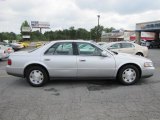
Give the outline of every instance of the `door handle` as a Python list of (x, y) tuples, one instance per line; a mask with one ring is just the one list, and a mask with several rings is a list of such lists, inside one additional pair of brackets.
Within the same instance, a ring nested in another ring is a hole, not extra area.
[(80, 59), (80, 62), (85, 62), (87, 60), (84, 59)]
[(44, 61), (50, 61), (50, 59), (44, 59)]

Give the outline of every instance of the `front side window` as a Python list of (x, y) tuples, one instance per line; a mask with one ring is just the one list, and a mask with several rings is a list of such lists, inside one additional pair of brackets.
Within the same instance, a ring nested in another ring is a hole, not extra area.
[(97, 47), (89, 43), (77, 43), (77, 44), (79, 55), (83, 55), (96, 56), (100, 56), (101, 55), (101, 51), (103, 50), (101, 50)]
[(73, 50), (72, 43), (57, 43), (55, 44), (51, 47), (45, 52), (45, 55), (73, 55)]
[(133, 44), (129, 43), (121, 43), (123, 49), (124, 48), (133, 48), (135, 46)]

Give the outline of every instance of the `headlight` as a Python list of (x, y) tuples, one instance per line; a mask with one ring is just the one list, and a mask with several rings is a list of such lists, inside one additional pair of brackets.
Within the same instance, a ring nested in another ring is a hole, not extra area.
[(153, 67), (153, 63), (151, 62), (146, 62), (145, 64), (144, 62), (144, 67)]

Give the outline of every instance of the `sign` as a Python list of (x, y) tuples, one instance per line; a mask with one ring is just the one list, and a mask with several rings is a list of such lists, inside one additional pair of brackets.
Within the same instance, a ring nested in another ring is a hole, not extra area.
[(50, 26), (49, 22), (45, 22), (35, 21), (31, 21), (31, 24), (32, 28), (50, 28)]
[(29, 27), (22, 27), (22, 32), (31, 32), (31, 28)]
[(138, 23), (136, 25), (136, 30), (156, 30), (160, 29), (160, 21), (156, 21), (152, 22)]
[(26, 38), (27, 39), (28, 38), (29, 40), (30, 36), (31, 35), (23, 35), (22, 38)]

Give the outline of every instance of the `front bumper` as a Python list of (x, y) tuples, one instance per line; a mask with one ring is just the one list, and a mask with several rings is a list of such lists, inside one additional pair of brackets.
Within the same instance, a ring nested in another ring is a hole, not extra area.
[(146, 67), (148, 68), (144, 68), (142, 71), (142, 73), (141, 77), (144, 78), (150, 77), (154, 75), (154, 73), (155, 67)]

